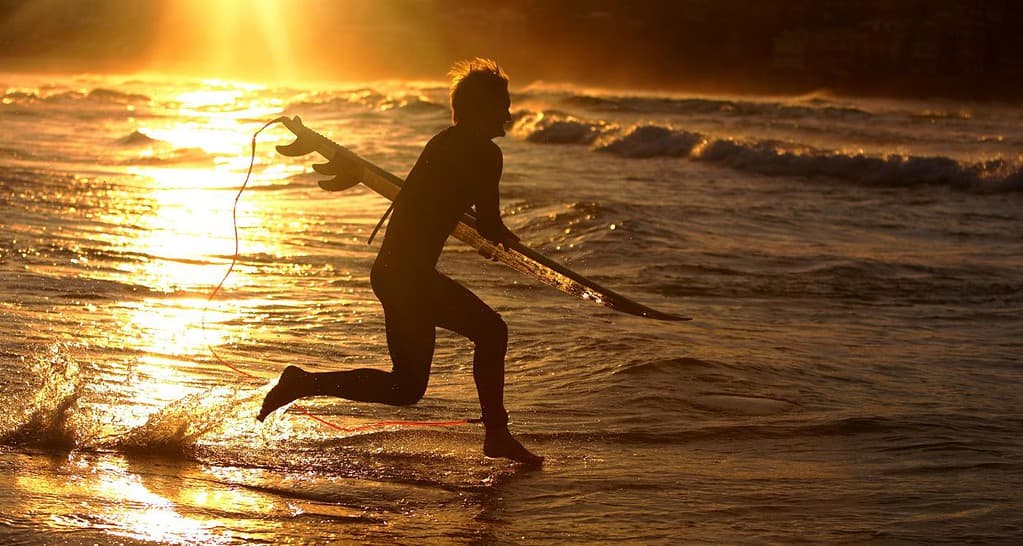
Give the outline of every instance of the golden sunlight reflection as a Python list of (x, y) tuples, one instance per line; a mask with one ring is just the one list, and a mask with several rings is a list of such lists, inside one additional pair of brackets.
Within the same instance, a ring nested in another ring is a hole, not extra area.
[[(145, 346), (148, 352), (171, 356), (189, 356), (205, 353), (207, 345), (221, 345), (225, 340), (226, 334), (214, 328), (209, 328), (207, 332), (202, 331), (203, 308), (206, 304), (206, 299), (182, 298), (150, 298), (138, 303), (129, 304), (125, 309), (126, 328), (140, 339), (146, 339)], [(218, 310), (212, 305), (205, 317), (209, 324), (214, 325), (232, 318), (233, 314)]]
[(278, 98), (261, 96), (262, 86), (216, 80), (203, 80), (201, 89), (193, 89), (175, 94), (164, 99), (175, 115), (162, 124), (160, 120), (149, 120), (145, 126), (140, 126), (139, 130), (150, 137), (181, 149), (198, 148), (206, 152), (247, 159), (248, 144), (258, 124), (250, 120), (268, 119), (279, 114), (284, 103)]
[(189, 91), (178, 94), (175, 98), (177, 103), (181, 108), (190, 109), (209, 109), (213, 107), (227, 108), (238, 104), (239, 99), (243, 97), (246, 91), (257, 88), (257, 86), (236, 84), (230, 85), (220, 80), (204, 80), (203, 84), (208, 88), (199, 90)]
[[(289, 516), (296, 512), (295, 506), (267, 495), (219, 483), (217, 478), (194, 465), (182, 463), (181, 468), (169, 469), (149, 467), (147, 462), (140, 462), (113, 455), (72, 452), (63, 460), (53, 461), (59, 468), (58, 472), (25, 472), (14, 477), (13, 485), (19, 491), (20, 509), (28, 513), (52, 513), (50, 524), (70, 530), (78, 528), (101, 528), (113, 536), (164, 544), (217, 544), (238, 542), (275, 526), (272, 520), (262, 518), (252, 519), (250, 515)], [(88, 511), (88, 518), (77, 515), (82, 508)], [(246, 529), (248, 521), (258, 529)], [(246, 514), (241, 518), (234, 518), (231, 514)], [(58, 503), (60, 508), (51, 507), (51, 503)]]
[[(209, 88), (177, 94), (170, 103), (175, 109), (190, 111), (163, 126), (141, 128), (142, 133), (179, 149), (199, 149), (214, 159), (190, 163), (148, 164), (125, 169), (147, 187), (144, 213), (111, 213), (109, 223), (131, 227), (121, 233), (116, 245), (137, 255), (137, 259), (122, 267), (139, 284), (165, 294), (122, 305), (117, 312), (128, 345), (141, 352), (135, 367), (135, 399), (152, 407), (182, 398), (198, 387), (186, 369), (197, 359), (205, 361), (210, 347), (237, 341), (244, 331), (227, 325), (238, 316), (238, 309), (255, 303), (236, 299), (239, 290), (252, 284), (253, 266), (247, 263), (249, 257), (263, 255), (276, 256), (285, 252), (282, 241), (276, 240), (274, 226), (268, 224), (267, 200), (250, 197), (239, 202), (237, 216), (240, 235), (239, 260), (216, 300), (207, 308), (207, 296), (227, 272), (236, 248), (231, 210), (249, 164), (248, 144), (257, 125), (245, 116), (267, 116), (276, 107), (270, 102), (249, 98), (254, 87), (213, 80)], [(303, 164), (276, 161), (268, 138), (249, 188), (287, 183), (288, 177), (305, 169)], [(143, 157), (154, 153), (151, 148), (134, 152)], [(123, 416), (136, 420), (143, 415)], [(207, 328), (201, 327), (205, 316)]]
[[(232, 192), (197, 189), (154, 189), (151, 194), (156, 204), (155, 214), (139, 219), (139, 236), (131, 245), (142, 259), (134, 272), (138, 279), (147, 286), (167, 292), (181, 290), (202, 290), (215, 286), (226, 270), (234, 251), (233, 227), (231, 214)], [(273, 252), (272, 241), (262, 242), (248, 240), (244, 250), (247, 254)], [(241, 274), (232, 276), (225, 286), (238, 286), (244, 282), (244, 267), (238, 269)], [(239, 213), (246, 222), (258, 221), (258, 215), (249, 209)], [(185, 183), (195, 183), (197, 179), (191, 178)]]
[[(239, 265), (227, 280), (219, 297), (206, 310), (207, 329), (202, 328), (207, 296), (227, 272), (234, 249), (231, 207), (235, 191), (194, 188), (178, 189), (152, 189), (149, 195), (156, 204), (153, 213), (137, 220), (136, 238), (126, 244), (141, 256), (131, 272), (138, 283), (163, 292), (184, 294), (149, 297), (139, 302), (124, 304), (118, 313), (128, 343), (141, 352), (137, 366), (136, 400), (158, 406), (190, 394), (190, 378), (184, 369), (192, 359), (209, 354), (207, 346), (219, 346), (232, 340), (222, 325), (233, 319), (239, 303), (231, 299), (231, 292), (252, 282), (246, 277), (252, 267)], [(245, 254), (277, 252), (272, 239), (256, 240), (248, 239), (242, 250)], [(258, 209), (247, 205), (239, 214), (246, 227), (262, 223)], [(157, 186), (165, 176), (188, 176), (188, 172), (175, 170), (152, 177)], [(201, 182), (202, 176), (188, 178), (187, 183)]]
[(198, 387), (189, 385), (190, 378), (180, 369), (183, 361), (154, 354), (143, 354), (130, 366), (129, 381), (124, 387), (126, 396), (134, 403), (107, 406), (106, 410), (116, 416), (117, 425), (131, 429), (141, 426), (157, 412), (161, 409), (198, 391)]

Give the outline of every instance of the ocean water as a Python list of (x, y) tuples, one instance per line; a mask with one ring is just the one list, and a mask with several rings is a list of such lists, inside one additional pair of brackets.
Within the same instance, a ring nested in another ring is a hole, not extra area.
[[(514, 127), (499, 142), (506, 156), (501, 201), (506, 223), (530, 246), (658, 310), (695, 317), (691, 323), (663, 323), (624, 315), (535, 284), (451, 240), (439, 266), (501, 312), (511, 328), (506, 395), (514, 432), (548, 461), (540, 471), (482, 457), (480, 426), (379, 426), (344, 434), (292, 410), (258, 424), (253, 417), (269, 385), (288, 363), (319, 371), (389, 365), (381, 312), (367, 281), (375, 250), (365, 240), (387, 203), (361, 186), (339, 194), (319, 191), (308, 159), (277, 156), (272, 145), (291, 141), (283, 126), (266, 130), (258, 142), (253, 179), (238, 204), (239, 259), (219, 296), (206, 303), (234, 257), (232, 205), (248, 166), (251, 134), (277, 115), (300, 115), (308, 125), (397, 174), (405, 175), (429, 137), (449, 123), (442, 83), (398, 82), (281, 87), (155, 77), (91, 76), (41, 77), (0, 74), (0, 490), (0, 542), (10, 544), (250, 544), (396, 543), (401, 544), (730, 543), (1019, 543), (1023, 523), (1023, 109), (999, 105), (845, 98), (704, 96), (540, 85), (513, 88)], [(386, 421), (451, 421), (477, 416), (469, 342), (441, 331), (428, 394), (416, 407), (394, 408), (324, 398), (302, 402), (307, 411), (344, 428)], [(217, 361), (210, 350), (257, 379), (250, 379)]]

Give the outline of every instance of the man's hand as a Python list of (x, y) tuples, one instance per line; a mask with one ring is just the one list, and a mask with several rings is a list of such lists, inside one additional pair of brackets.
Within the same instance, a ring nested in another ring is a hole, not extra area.
[[(487, 240), (503, 251), (508, 251), (511, 245), (519, 242), (520, 238), (509, 230), (505, 229), (497, 236), (493, 237), (484, 236)], [(497, 253), (495, 252), (489, 255), (482, 252), (480, 254), (493, 261), (498, 261)]]
[(500, 239), (496, 241), (497, 246), (507, 251), (511, 245), (519, 242), (520, 238), (509, 230), (506, 229)]

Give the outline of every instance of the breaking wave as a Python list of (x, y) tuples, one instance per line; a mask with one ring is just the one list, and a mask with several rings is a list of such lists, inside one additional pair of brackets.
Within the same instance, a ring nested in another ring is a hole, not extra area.
[(643, 125), (634, 127), (625, 134), (611, 139), (597, 146), (596, 150), (627, 158), (672, 157), (685, 157), (690, 155), (696, 146), (704, 142), (705, 138), (698, 134), (685, 131), (676, 131), (666, 127), (654, 125)]
[(11, 90), (5, 93), (0, 99), (3, 104), (28, 104), (43, 101), (53, 103), (80, 102), (86, 101), (97, 103), (136, 104), (150, 102), (150, 97), (140, 94), (123, 92), (105, 88), (95, 88), (86, 92), (75, 90), (58, 91), (51, 93), (41, 93), (37, 91)]
[(922, 156), (897, 154), (869, 155), (860, 152), (832, 151), (773, 140), (720, 138), (663, 125), (649, 124), (636, 125), (624, 130), (603, 121), (591, 122), (566, 114), (537, 112), (519, 114), (512, 133), (526, 141), (544, 144), (590, 144), (595, 151), (625, 158), (650, 158), (661, 157), (684, 158), (762, 175), (812, 178), (825, 177), (868, 185), (895, 187), (922, 185), (935, 185), (982, 193), (999, 193), (1023, 190), (1023, 166), (1016, 162), (1000, 159), (969, 163), (942, 156)]
[(565, 105), (595, 111), (649, 114), (707, 114), (741, 116), (765, 115), (793, 117), (807, 117), (837, 119), (868, 119), (874, 115), (870, 112), (854, 107), (840, 106), (816, 100), (791, 103), (771, 101), (749, 101), (703, 98), (686, 98), (623, 96), (598, 96), (581, 94), (568, 96), (561, 101)]
[(319, 111), (328, 112), (347, 109), (353, 107), (380, 112), (394, 110), (412, 114), (446, 112), (448, 107), (444, 104), (437, 103), (424, 96), (411, 93), (385, 94), (370, 88), (362, 88), (345, 91), (323, 92), (301, 96), (287, 105), (284, 112), (298, 112), (302, 113)]
[(745, 142), (726, 139), (709, 139), (691, 159), (723, 165), (737, 170), (772, 176), (828, 177), (881, 186), (940, 185), (969, 190), (1000, 189), (1006, 190), (1019, 189), (1020, 171), (1003, 160), (966, 164), (947, 157), (935, 156), (931, 157), (904, 155), (870, 156), (860, 153), (832, 152), (813, 149), (788, 150), (774, 142), (754, 141)]
[(110, 89), (102, 88), (95, 88), (88, 93), (86, 97), (91, 100), (112, 102), (119, 103), (137, 103), (148, 102), (152, 99), (146, 95), (133, 93), (128, 93)]
[(512, 133), (530, 142), (557, 144), (590, 144), (603, 134), (616, 129), (613, 125), (602, 122), (589, 122), (564, 113), (556, 112), (541, 112), (532, 113), (526, 112), (518, 115), (512, 129)]

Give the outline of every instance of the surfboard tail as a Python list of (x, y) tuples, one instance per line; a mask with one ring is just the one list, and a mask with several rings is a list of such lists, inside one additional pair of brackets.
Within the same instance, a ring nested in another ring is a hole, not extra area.
[(346, 166), (351, 162), (332, 162), (340, 147), (336, 143), (305, 126), (298, 115), (292, 118), (284, 117), (280, 120), (296, 137), (295, 141), (289, 144), (276, 146), (278, 153), (290, 157), (296, 157), (315, 152), (319, 153), (329, 162), (312, 165), (317, 173), (334, 176), (329, 179), (318, 181), (318, 185), (324, 190), (333, 192), (346, 190), (362, 182), (362, 172), (356, 172)]
[(334, 175), (332, 178), (318, 181), (318, 186), (325, 190), (333, 192), (346, 190), (360, 183), (361, 181), (361, 173), (356, 173), (346, 169), (336, 163), (327, 162), (313, 165), (313, 170), (320, 174), (329, 175)]

